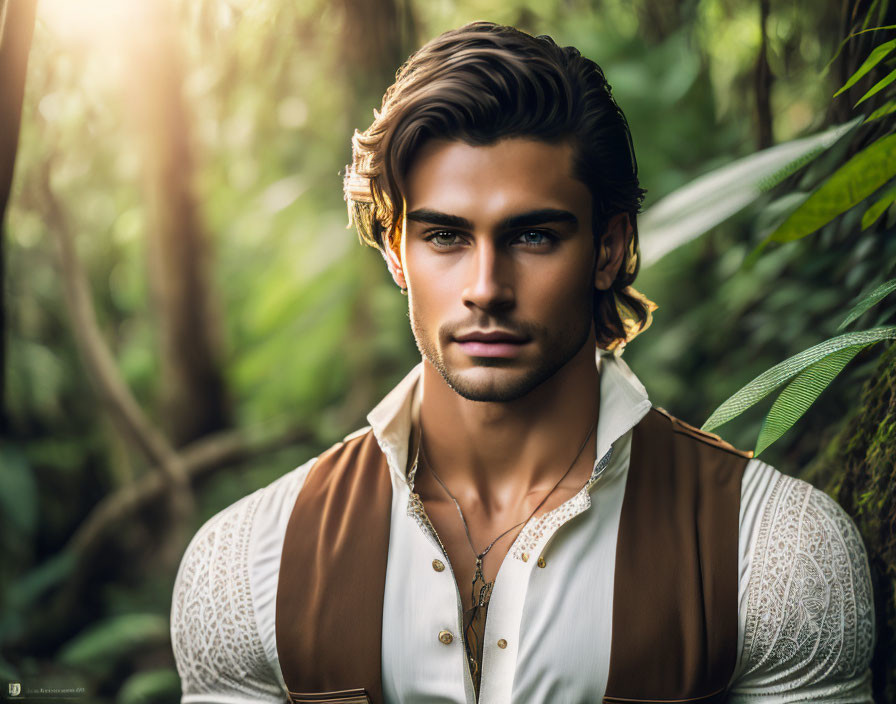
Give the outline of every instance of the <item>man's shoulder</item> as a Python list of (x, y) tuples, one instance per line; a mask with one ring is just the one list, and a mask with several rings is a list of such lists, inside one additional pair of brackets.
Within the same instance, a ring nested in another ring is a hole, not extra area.
[(789, 476), (758, 460), (752, 460), (744, 478), (741, 524), (742, 575), (741, 606), (743, 649), (733, 694), (745, 696), (774, 686), (782, 690), (816, 687), (819, 702), (837, 692), (855, 695), (855, 701), (866, 701), (867, 671), (874, 640), (874, 616), (868, 563), (863, 541), (852, 519), (831, 496), (800, 479)]
[[(297, 498), (309, 473), (320, 457), (314, 457), (268, 484), (235, 501), (208, 519), (194, 535), (181, 561), (172, 595), (171, 632), (174, 651), (185, 695), (231, 695), (262, 702), (284, 700), (277, 666), (272, 605), (277, 586), (281, 551), (286, 528)], [(346, 437), (345, 443), (368, 429), (362, 429)]]
[(834, 498), (804, 480), (784, 474), (757, 460), (748, 484), (745, 488), (746, 511), (755, 513), (755, 525), (752, 548), (753, 571), (758, 573), (771, 568), (791, 571), (800, 568), (799, 560), (809, 556), (814, 567), (831, 577), (851, 566), (861, 571), (867, 568), (863, 541), (852, 519)]
[(277, 671), (272, 665), (275, 649), (270, 628), (259, 607), (276, 591), (276, 576), (279, 560), (279, 526), (286, 520), (304, 477), (314, 460), (310, 460), (271, 483), (237, 500), (207, 520), (194, 535), (181, 561), (172, 595), (171, 626), (172, 645), (185, 696), (229, 696), (261, 702), (284, 701)]
[(245, 581), (255, 552), (251, 549), (254, 536), (269, 537), (276, 532), (277, 525), (284, 524), (306, 477), (317, 458), (315, 457), (283, 475), (271, 483), (244, 496), (217, 512), (203, 523), (193, 536), (182, 558), (177, 578), (177, 586), (182, 590), (201, 592), (210, 580)]

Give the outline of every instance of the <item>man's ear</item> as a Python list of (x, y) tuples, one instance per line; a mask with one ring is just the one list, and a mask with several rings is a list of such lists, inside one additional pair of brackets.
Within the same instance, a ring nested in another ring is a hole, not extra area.
[(400, 235), (397, 237), (390, 234), (386, 236), (386, 243), (383, 251), (389, 271), (394, 281), (401, 289), (406, 290), (407, 286), (401, 262), (400, 253)]
[(633, 230), (628, 213), (618, 213), (610, 218), (606, 229), (600, 240), (598, 247), (594, 284), (597, 289), (608, 290), (612, 285), (622, 264)]

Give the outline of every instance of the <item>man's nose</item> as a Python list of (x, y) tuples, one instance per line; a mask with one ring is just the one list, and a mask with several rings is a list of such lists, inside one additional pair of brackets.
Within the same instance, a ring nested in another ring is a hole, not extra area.
[(511, 306), (514, 300), (514, 290), (511, 284), (512, 272), (510, 271), (511, 265), (491, 241), (478, 242), (471, 254), (466, 274), (467, 280), (463, 293), (464, 305), (485, 309), (501, 308)]

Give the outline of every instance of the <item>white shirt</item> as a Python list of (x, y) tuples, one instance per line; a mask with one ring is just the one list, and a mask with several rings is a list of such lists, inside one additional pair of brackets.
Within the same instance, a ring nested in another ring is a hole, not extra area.
[[(620, 357), (598, 353), (601, 386), (595, 469), (590, 480), (574, 498), (524, 526), (500, 567), (490, 599), (483, 654), (480, 704), (601, 702), (609, 671), (616, 540), (629, 463), (632, 428), (652, 407), (643, 386)], [(871, 702), (869, 665), (874, 641), (874, 620), (868, 563), (862, 540), (849, 516), (828, 495), (753, 458), (743, 476), (739, 534), (738, 655), (729, 702)], [(288, 702), (278, 659), (275, 630), (275, 608), (279, 566), (286, 525), (313, 459), (215, 515), (196, 533), (182, 561), (175, 584), (171, 618), (172, 638), (185, 704)], [(383, 621), (383, 689), (386, 702), (476, 702), (464, 654), (459, 593), (451, 570), (434, 571), (434, 558), (449, 564), (413, 502), (406, 472), (409, 430), (419, 407), (420, 364), (367, 416), (390, 467), (393, 493)], [(456, 636), (448, 645), (438, 639), (444, 629)]]

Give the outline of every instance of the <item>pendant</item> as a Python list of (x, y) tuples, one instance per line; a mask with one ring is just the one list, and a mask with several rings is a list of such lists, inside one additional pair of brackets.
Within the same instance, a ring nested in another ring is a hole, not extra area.
[(489, 602), (494, 582), (488, 582), (483, 585), (480, 590), (478, 605), (482, 607), (486, 606)]
[(482, 558), (477, 556), (476, 562), (476, 566), (473, 578), (473, 584), (475, 588), (477, 581), (483, 581), (482, 570)]
[(472, 593), (471, 597), (472, 605), (482, 607), (488, 605), (494, 582), (490, 582), (486, 583), (482, 571), (482, 557), (477, 557), (475, 570), (472, 582)]

